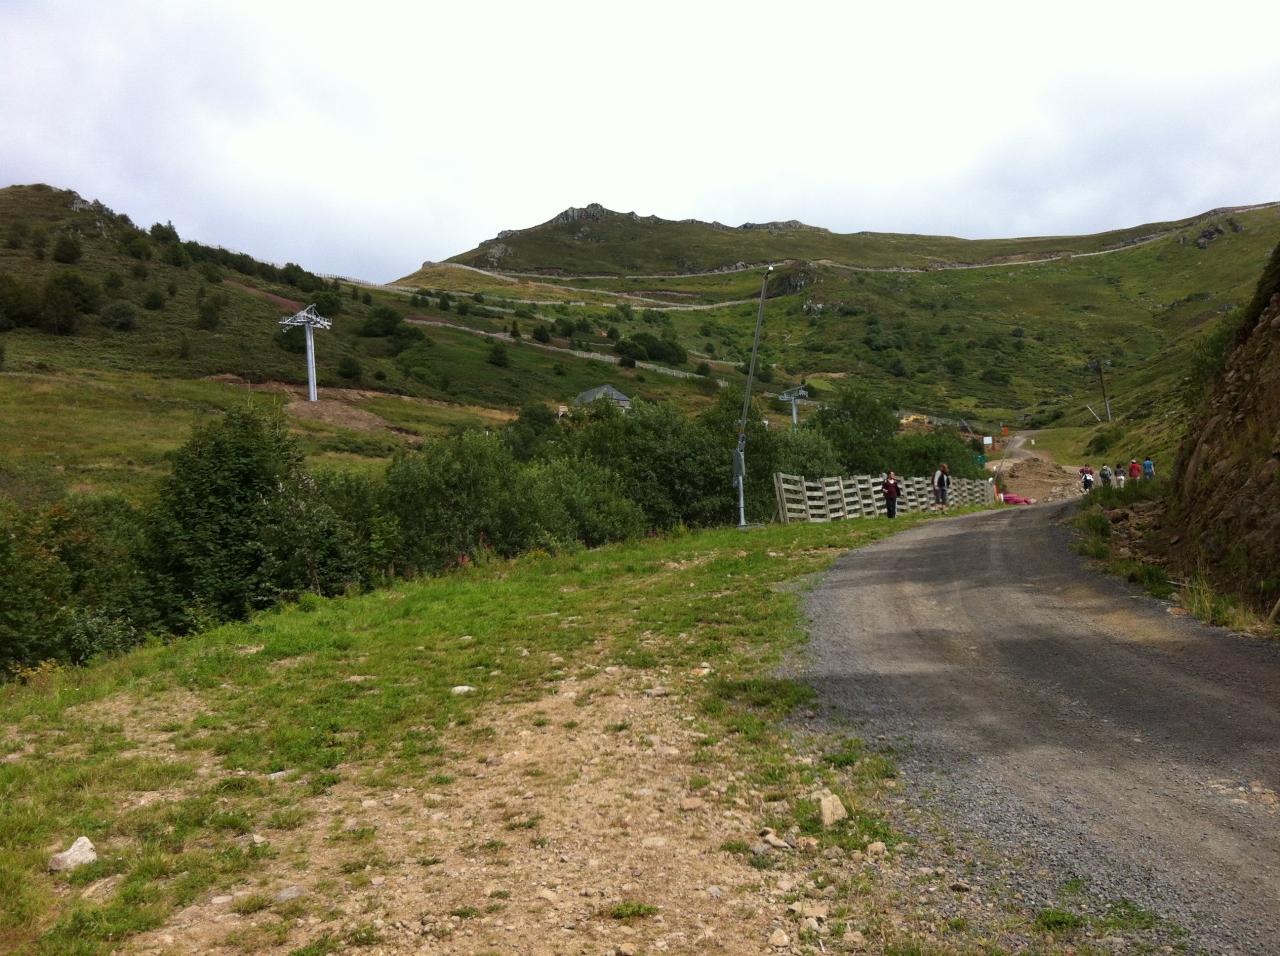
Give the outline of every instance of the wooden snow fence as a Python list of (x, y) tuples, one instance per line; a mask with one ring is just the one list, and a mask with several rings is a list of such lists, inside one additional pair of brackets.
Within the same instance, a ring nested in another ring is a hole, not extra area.
[[(777, 472), (773, 477), (781, 523), (804, 522), (822, 522), (852, 518), (884, 516), (887, 512), (881, 486), (883, 478), (865, 475), (828, 477), (812, 479)], [(995, 502), (993, 482), (975, 479), (953, 479), (949, 492), (949, 505), (989, 505)], [(898, 478), (901, 491), (897, 511), (904, 514), (929, 510), (934, 502), (928, 477)]]

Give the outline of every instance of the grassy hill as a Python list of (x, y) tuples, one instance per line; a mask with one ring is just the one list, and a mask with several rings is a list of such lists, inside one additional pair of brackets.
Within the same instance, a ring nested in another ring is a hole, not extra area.
[[(1185, 424), (1188, 370), (1204, 332), (1246, 301), (1269, 252), (1280, 239), (1280, 208), (1273, 205), (1225, 210), (1093, 236), (970, 242), (942, 237), (841, 236), (798, 224), (733, 230), (697, 222), (670, 222), (593, 209), (499, 238), (454, 258), (455, 264), (489, 264), (495, 242), (506, 248), (498, 268), (540, 270), (545, 276), (492, 275), (490, 281), (539, 302), (543, 288), (578, 297), (588, 311), (591, 296), (612, 294), (625, 333), (629, 311), (669, 322), (697, 360), (706, 358), (720, 374), (743, 360), (748, 351), (763, 267), (700, 275), (639, 274), (719, 267), (736, 262), (782, 262), (771, 281), (762, 349), (773, 373), (772, 389), (806, 379), (817, 396), (841, 379), (856, 379), (901, 406), (992, 424), (1062, 425), (1070, 455), (1101, 454), (1105, 446), (1140, 445), (1168, 456)], [(1096, 378), (1086, 368), (1093, 358), (1108, 360), (1118, 427), (1098, 427), (1086, 404), (1104, 414)], [(427, 280), (465, 274), (472, 285), (485, 281), (475, 270), (433, 268), (401, 281)]]
[[(46, 497), (70, 490), (139, 489), (197, 420), (244, 401), (285, 404), (312, 460), (353, 468), (374, 467), (401, 446), (431, 432), (503, 421), (528, 401), (558, 405), (607, 380), (634, 396), (672, 400), (691, 411), (708, 405), (719, 381), (741, 383), (764, 267), (705, 274), (671, 274), (774, 260), (762, 346), (763, 389), (774, 392), (804, 381), (818, 400), (843, 381), (858, 381), (899, 407), (973, 421), (977, 427), (1048, 425), (1065, 429), (1047, 439), (1067, 455), (1172, 451), (1185, 424), (1188, 369), (1204, 332), (1246, 300), (1270, 249), (1280, 240), (1280, 207), (1241, 208), (1090, 236), (971, 241), (940, 237), (836, 234), (795, 223), (736, 228), (631, 216), (591, 207), (493, 241), (517, 252), (500, 258), (502, 269), (542, 273), (517, 276), (483, 269), (493, 242), (440, 264), (427, 264), (388, 287), (320, 279), (297, 265), (278, 267), (180, 239), (169, 226), (143, 230), (107, 208), (45, 185), (0, 189), (0, 330), (6, 365), (0, 383), (0, 494)], [(276, 326), (280, 316), (317, 299), (336, 322), (319, 337), (320, 408), (301, 409), (302, 357)], [(593, 357), (645, 339), (676, 342), (687, 358), (656, 361), (702, 377), (678, 378), (646, 367), (624, 368)], [(44, 317), (48, 295), (69, 275), (88, 283), (95, 302), (74, 311), (67, 334), (52, 334)], [(1102, 413), (1096, 379), (1085, 367), (1093, 357), (1108, 360), (1117, 425), (1098, 427), (1085, 404)], [(523, 337), (506, 340), (506, 364), (493, 364), (493, 336), (506, 337), (515, 322)], [(75, 262), (57, 262), (56, 245), (66, 237), (79, 245)], [(133, 327), (127, 332), (111, 319), (118, 302), (131, 307)], [(787, 409), (774, 404), (769, 414), (781, 423)], [(380, 320), (382, 334), (360, 334)]]
[[(470, 315), (394, 291), (323, 280), (295, 265), (278, 268), (243, 255), (184, 241), (167, 225), (140, 230), (128, 218), (70, 192), (36, 184), (0, 189), (0, 345), (5, 353), (0, 381), (0, 495), (48, 497), (69, 490), (136, 490), (158, 470), (164, 454), (183, 441), (193, 422), (240, 402), (284, 404), (299, 412), (298, 389), (306, 379), (299, 341), (280, 335), (278, 319), (312, 301), (335, 320), (331, 331), (318, 333), (318, 369), (325, 414), (292, 419), (313, 458), (356, 468), (382, 461), (403, 443), (432, 432), (505, 420), (526, 402), (561, 403), (607, 380), (636, 396), (671, 398), (695, 408), (708, 403), (710, 383), (658, 375), (513, 342), (507, 345), (507, 365), (492, 364), (493, 342), (466, 329), (507, 329), (509, 310), (487, 308), (472, 299)], [(396, 322), (394, 334), (362, 335), (371, 318), (390, 309)], [(608, 342), (601, 329), (585, 328), (576, 335), (586, 349), (603, 349)], [(459, 328), (414, 325), (448, 320)]]
[(701, 272), (780, 260), (829, 260), (839, 264), (875, 268), (931, 268), (944, 265), (1006, 262), (1112, 250), (1173, 233), (1238, 210), (1217, 210), (1178, 221), (1151, 223), (1092, 235), (969, 240), (954, 237), (864, 232), (843, 234), (793, 221), (730, 226), (693, 220), (675, 221), (608, 210), (595, 203), (582, 208), (570, 208), (539, 226), (505, 232), (449, 260), (480, 268), (568, 275)]

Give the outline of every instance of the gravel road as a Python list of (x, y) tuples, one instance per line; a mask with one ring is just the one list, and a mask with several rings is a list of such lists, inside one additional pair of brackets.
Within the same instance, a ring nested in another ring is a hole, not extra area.
[(1083, 882), (1094, 902), (1128, 898), (1189, 930), (1193, 943), (1212, 953), (1280, 954), (1280, 647), (1203, 626), (1089, 568), (1067, 548), (1064, 505), (1004, 510), (929, 523), (845, 556), (811, 596), (812, 644), (802, 668), (833, 716), (856, 721), (865, 735), (907, 744), (901, 761), (914, 801), (939, 814), (947, 827), (1007, 862), (986, 881), (1021, 894), (1029, 905), (1050, 903), (1068, 878)]

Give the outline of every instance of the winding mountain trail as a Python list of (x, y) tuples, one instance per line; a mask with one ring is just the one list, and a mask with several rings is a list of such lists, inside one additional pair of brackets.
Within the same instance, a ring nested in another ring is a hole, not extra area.
[(1059, 521), (1066, 511), (1056, 506), (991, 512), (923, 525), (844, 557), (810, 599), (814, 641), (802, 675), (815, 685), (830, 712), (907, 748), (902, 763), (915, 800), (965, 838), (990, 848), (994, 860), (978, 879), (1013, 888), (1030, 902), (1047, 906), (1062, 898), (1064, 886), (1081, 885), (1096, 900), (1131, 900), (1184, 927), (1206, 952), (1256, 956), (1280, 951), (1280, 647), (1201, 625), (1089, 569), (1068, 550)]

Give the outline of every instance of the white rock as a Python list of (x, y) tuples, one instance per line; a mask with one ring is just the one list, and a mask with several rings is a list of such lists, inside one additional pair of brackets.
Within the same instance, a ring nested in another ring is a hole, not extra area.
[(537, 896), (538, 898), (550, 903), (555, 903), (559, 901), (559, 897), (557, 893), (549, 889), (543, 889), (538, 892)]
[(869, 844), (866, 848), (866, 853), (868, 857), (883, 856), (887, 854), (887, 847), (882, 841), (876, 841)]
[(451, 694), (456, 695), (463, 695), (471, 693), (475, 691), (475, 687), (468, 685), (458, 685), (451, 688)]
[(838, 796), (828, 791), (824, 791), (820, 796), (819, 803), (822, 823), (824, 827), (829, 827), (848, 816), (847, 810)]
[(768, 942), (770, 946), (777, 948), (786, 947), (789, 943), (789, 939), (785, 931), (779, 928), (770, 936)]
[(54, 855), (50, 858), (48, 866), (51, 871), (58, 872), (71, 870), (83, 865), (94, 862), (98, 859), (94, 846), (88, 838), (82, 836), (77, 838), (67, 850)]
[(285, 902), (300, 898), (306, 895), (306, 891), (301, 887), (295, 884), (284, 888), (276, 894), (275, 899), (278, 902)]
[(221, 906), (230, 903), (234, 898), (230, 895), (221, 895), (215, 896), (210, 901), (212, 905)]
[(642, 841), (642, 847), (652, 849), (664, 848), (667, 843), (666, 837), (656, 836), (645, 837)]

